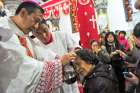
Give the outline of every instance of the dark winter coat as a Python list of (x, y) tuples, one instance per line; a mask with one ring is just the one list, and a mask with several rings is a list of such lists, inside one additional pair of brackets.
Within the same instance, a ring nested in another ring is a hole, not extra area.
[[(136, 72), (135, 70), (137, 77), (138, 75), (139, 81), (140, 79), (140, 48), (135, 47), (128, 56), (127, 56), (125, 60), (130, 63), (135, 64), (136, 64)], [(136, 89), (136, 93), (140, 93), (140, 81), (139, 84), (135, 87)]]
[[(111, 57), (111, 62), (110, 63), (114, 69), (116, 75), (119, 82), (119, 85), (120, 93), (125, 93), (125, 79), (123, 74), (124, 70), (124, 59), (118, 54), (116, 54)], [(111, 54), (111, 52), (113, 52), (117, 50), (123, 50), (121, 51), (125, 50), (123, 48), (119, 43), (117, 44), (113, 43), (115, 44), (106, 44), (106, 48), (109, 54)]]
[(111, 65), (106, 64), (106, 65), (102, 63), (98, 63), (91, 73), (85, 77), (84, 86), (85, 84), (85, 90), (84, 88), (85, 93), (120, 93), (119, 90), (118, 86), (118, 82)]

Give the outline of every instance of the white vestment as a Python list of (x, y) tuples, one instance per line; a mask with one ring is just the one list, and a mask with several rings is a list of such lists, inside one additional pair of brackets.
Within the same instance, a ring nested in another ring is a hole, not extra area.
[(38, 60), (43, 61), (50, 61), (55, 59), (58, 58), (57, 54), (51, 50), (46, 48), (44, 44), (36, 38), (30, 41), (35, 45), (35, 50), (37, 51), (35, 51), (37, 55), (38, 56), (36, 56)]
[(0, 46), (3, 46), (0, 49), (0, 61), (1, 59), (0, 66), (0, 92), (3, 93), (34, 93), (34, 91), (39, 81), (43, 68), (43, 62), (40, 62), (31, 58), (27, 56), (25, 56), (24, 48), (17, 45), (9, 42), (10, 43), (2, 43), (1, 41)]
[(69, 52), (69, 51), (73, 50), (73, 49), (75, 46), (75, 42), (72, 37), (70, 33), (65, 32), (61, 31), (54, 31), (56, 32), (52, 32), (53, 42), (49, 43), (51, 44), (46, 45), (46, 49), (47, 48), (58, 54), (60, 56), (64, 55), (64, 54)]
[[(71, 34), (64, 31), (54, 31), (56, 32), (52, 32), (53, 40), (53, 42), (47, 45), (46, 44), (46, 48), (51, 50), (56, 53), (57, 53), (57, 55), (61, 56), (65, 54), (66, 53), (67, 53), (72, 50), (73, 50), (76, 45), (76, 44), (71, 35)], [(64, 83), (63, 88), (64, 93), (79, 93), (79, 90), (77, 82), (76, 83), (68, 85), (69, 84)], [(62, 90), (61, 93), (63, 93)]]
[[(24, 34), (14, 23), (10, 18), (7, 18), (3, 20), (0, 20), (0, 27), (9, 29), (9, 33), (13, 33), (13, 34), (10, 39), (4, 42), (0, 42), (0, 50), (0, 56), (1, 60), (0, 65), (0, 93), (49, 93), (53, 90), (60, 86), (62, 86), (62, 64), (58, 61), (60, 60), (56, 60), (49, 62), (42, 62), (35, 59), (33, 59), (37, 57), (38, 57), (39, 53), (37, 53), (36, 49), (29, 37)], [(29, 57), (26, 54), (26, 48), (21, 45), (19, 40), (18, 35), (26, 38), (28, 46), (32, 53), (34, 58)], [(2, 35), (1, 32), (0, 35)], [(40, 59), (42, 59), (41, 56)]]

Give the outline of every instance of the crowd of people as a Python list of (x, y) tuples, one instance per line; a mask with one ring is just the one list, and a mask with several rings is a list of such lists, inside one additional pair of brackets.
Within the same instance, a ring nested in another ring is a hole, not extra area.
[[(37, 3), (30, 1), (25, 1), (20, 4), (15, 11), (15, 15), (11, 16), (7, 16), (6, 11), (4, 11), (4, 6), (0, 3), (0, 51), (0, 93), (82, 93), (80, 92), (87, 93), (140, 93), (140, 23), (137, 23), (133, 30), (132, 37), (127, 37), (127, 31), (117, 30), (118, 34), (111, 31), (105, 32), (100, 33), (99, 40), (90, 40), (90, 49), (85, 49), (81, 47), (75, 47), (77, 46), (69, 33), (58, 31), (53, 32), (51, 28), (43, 18), (44, 10)], [(136, 0), (135, 8), (140, 9), (140, 0)], [(79, 84), (83, 84), (83, 90), (85, 91), (80, 91)]]

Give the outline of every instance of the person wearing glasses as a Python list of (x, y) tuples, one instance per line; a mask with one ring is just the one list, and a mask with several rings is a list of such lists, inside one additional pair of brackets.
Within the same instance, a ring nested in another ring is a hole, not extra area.
[(45, 62), (37, 60), (34, 46), (30, 40), (29, 39), (29, 35), (28, 35), (32, 30), (34, 25), (41, 22), (43, 18), (43, 16), (44, 10), (37, 4), (33, 2), (27, 1), (29, 2), (22, 2), (18, 7), (14, 16), (11, 16), (2, 20), (0, 20), (0, 31), (4, 33), (6, 31), (2, 29), (8, 28), (9, 33), (13, 33), (12, 34), (6, 41), (3, 41), (4, 34), (1, 34), (0, 49), (0, 83), (0, 92), (3, 93), (49, 93), (63, 84), (63, 71), (62, 67), (67, 63), (75, 58), (75, 54), (71, 53), (68, 53), (64, 55), (60, 58), (49, 62)]

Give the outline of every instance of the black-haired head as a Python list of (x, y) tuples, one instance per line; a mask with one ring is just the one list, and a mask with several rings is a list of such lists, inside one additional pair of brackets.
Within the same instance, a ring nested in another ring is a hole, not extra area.
[(135, 37), (140, 38), (140, 22), (139, 23), (138, 22), (134, 28), (133, 33), (133, 34)]
[(90, 41), (90, 45), (91, 47), (94, 42), (98, 43), (98, 41), (96, 40), (92, 40)]
[(25, 1), (27, 2), (22, 2), (18, 7), (16, 10), (15, 15), (19, 14), (19, 12), (23, 9), (21, 8), (25, 8), (28, 12), (28, 14), (33, 14), (31, 13), (35, 12), (36, 9), (39, 9), (43, 14), (44, 12), (44, 11), (37, 3), (29, 1)]
[(75, 52), (77, 56), (83, 60), (87, 63), (90, 64), (94, 64), (95, 65), (100, 61), (96, 58), (98, 57), (90, 51), (86, 49), (83, 49), (79, 50)]
[(120, 30), (119, 35), (121, 34), (125, 34), (123, 35), (126, 36), (126, 31), (121, 31)]

